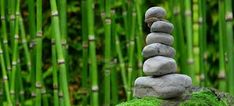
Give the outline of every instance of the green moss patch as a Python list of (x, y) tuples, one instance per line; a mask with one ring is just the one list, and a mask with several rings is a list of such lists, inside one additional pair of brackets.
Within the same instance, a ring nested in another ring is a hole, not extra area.
[(158, 99), (154, 97), (145, 97), (141, 99), (135, 99), (122, 103), (116, 106), (160, 106), (161, 100)]
[(230, 96), (229, 94), (217, 91), (217, 90), (205, 88), (199, 88), (199, 90), (194, 91), (191, 93), (186, 94), (181, 98), (177, 98), (169, 100), (164, 100), (158, 99), (154, 97), (145, 97), (141, 99), (135, 99), (122, 103), (116, 106), (163, 106), (185, 106), (231, 106), (234, 104), (234, 100), (233, 96)]

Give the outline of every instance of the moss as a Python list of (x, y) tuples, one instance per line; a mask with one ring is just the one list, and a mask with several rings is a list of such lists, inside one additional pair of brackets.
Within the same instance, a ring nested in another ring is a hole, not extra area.
[(145, 97), (141, 99), (134, 99), (130, 101), (125, 102), (118, 105), (116, 106), (162, 106), (160, 105), (167, 106), (204, 106), (232, 106), (234, 103), (234, 98), (230, 95), (226, 93), (220, 92), (216, 90), (212, 89), (205, 88), (201, 88), (201, 89), (194, 91), (191, 93), (185, 94), (184, 97), (178, 99), (178, 98), (173, 99), (169, 100), (161, 100), (154, 97)]
[(160, 106), (160, 102), (162, 101), (154, 97), (145, 97), (141, 99), (135, 99), (122, 103), (116, 106)]
[(180, 106), (211, 106), (212, 103), (212, 106), (228, 106), (224, 103), (226, 102), (216, 96), (215, 93), (210, 90), (204, 90), (197, 92), (193, 92), (191, 97), (189, 97), (191, 98), (181, 103)]

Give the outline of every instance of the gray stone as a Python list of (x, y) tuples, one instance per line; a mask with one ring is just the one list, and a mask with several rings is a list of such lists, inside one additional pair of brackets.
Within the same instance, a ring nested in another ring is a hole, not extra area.
[(171, 73), (175, 73), (177, 68), (176, 61), (172, 58), (160, 56), (156, 56), (151, 58), (150, 58), (145, 61), (143, 65), (143, 71), (145, 74), (146, 75), (150, 75), (159, 76)]
[(145, 77), (140, 77), (135, 80), (134, 91), (134, 96), (137, 97), (141, 98), (147, 96), (152, 96), (157, 97), (163, 99), (167, 99), (176, 97), (180, 96), (188, 89), (192, 86), (192, 81), (190, 77), (186, 75), (178, 74), (170, 74), (159, 77), (155, 77), (157, 78), (151, 76)]
[(146, 44), (148, 45), (154, 43), (160, 43), (171, 46), (173, 44), (174, 40), (173, 36), (169, 34), (165, 33), (151, 33), (147, 35), (146, 40)]
[(169, 46), (162, 44), (158, 43), (154, 43), (149, 45), (148, 45), (143, 48), (142, 54), (144, 58), (149, 58), (155, 56), (164, 56), (173, 58), (174, 57), (176, 53), (175, 49)]
[(166, 12), (164, 8), (160, 7), (152, 7), (148, 9), (145, 14), (145, 19), (147, 19), (153, 17), (160, 18), (164, 18), (166, 16)]
[(151, 32), (159, 32), (171, 34), (174, 28), (173, 24), (169, 23), (171, 22), (161, 21), (157, 21), (153, 23), (150, 29)]
[(164, 9), (161, 7), (152, 7), (148, 9), (145, 14), (145, 21), (148, 25), (149, 28), (151, 26), (153, 22), (161, 20), (164, 20), (162, 19), (166, 16), (166, 12), (165, 9)]

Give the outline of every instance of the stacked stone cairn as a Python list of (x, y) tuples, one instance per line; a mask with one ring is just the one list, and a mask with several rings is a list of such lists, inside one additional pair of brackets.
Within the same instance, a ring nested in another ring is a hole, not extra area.
[(179, 97), (189, 88), (192, 86), (192, 81), (190, 77), (186, 75), (176, 73), (177, 67), (176, 61), (172, 58), (174, 57), (176, 52), (174, 48), (170, 46), (172, 46), (174, 39), (172, 35), (171, 34), (173, 30), (174, 26), (171, 23), (164, 19), (166, 12), (163, 8), (159, 7), (151, 7), (146, 11), (145, 16), (145, 21), (150, 29), (151, 33), (147, 35), (146, 40), (146, 44), (148, 44), (144, 47), (142, 52), (143, 56), (146, 60), (143, 65), (143, 71), (146, 76), (140, 77), (135, 80), (134, 89), (134, 96), (140, 98), (148, 96), (151, 96), (163, 99), (167, 99)]

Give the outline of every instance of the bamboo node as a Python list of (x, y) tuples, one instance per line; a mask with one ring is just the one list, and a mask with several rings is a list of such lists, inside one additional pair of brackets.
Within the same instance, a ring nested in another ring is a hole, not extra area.
[(84, 48), (88, 48), (88, 43), (84, 42), (83, 41), (82, 47)]
[(58, 89), (58, 85), (57, 84), (53, 84), (53, 87), (54, 89)]
[(200, 75), (200, 80), (203, 81), (204, 81), (205, 77), (205, 75), (203, 74)]
[(111, 19), (110, 18), (106, 18), (105, 20), (106, 24), (111, 24)]
[(16, 40), (19, 39), (19, 35), (17, 34), (16, 33), (14, 37)]
[(203, 24), (203, 18), (201, 17), (199, 17), (198, 22), (199, 25)]
[(123, 13), (124, 16), (128, 14), (127, 13), (125, 10)]
[(136, 12), (134, 12), (133, 11), (132, 16), (136, 16)]
[(16, 66), (17, 64), (17, 62), (16, 61), (12, 61), (12, 66)]
[(15, 91), (14, 90), (10, 90), (10, 94), (13, 95), (15, 94)]
[(112, 9), (111, 12), (113, 14), (115, 14), (116, 13), (114, 9)]
[(9, 65), (7, 68), (8, 71), (11, 71), (11, 67)]
[(99, 89), (100, 88), (96, 85), (94, 86), (92, 86), (92, 90), (93, 92), (97, 92)]
[(7, 44), (8, 42), (8, 40), (4, 39), (3, 42), (3, 44)]
[(53, 38), (51, 41), (51, 45), (55, 45), (55, 40)]
[(131, 40), (130, 43), (130, 45), (134, 45), (135, 44), (134, 40)]
[(0, 50), (0, 54), (3, 54), (3, 52), (4, 51)]
[(64, 38), (62, 41), (62, 45), (65, 46), (67, 45), (67, 42)]
[(227, 14), (226, 12), (225, 20), (228, 21), (232, 21), (233, 20), (233, 16), (232, 12), (228, 12)]
[(142, 68), (143, 65), (142, 62), (139, 62), (138, 65), (139, 68)]
[(3, 77), (3, 81), (9, 80), (8, 79), (7, 75), (4, 75)]
[(186, 10), (185, 13), (186, 16), (191, 16), (191, 10)]
[(46, 94), (46, 89), (44, 87), (41, 91), (41, 94)]
[(224, 70), (221, 70), (218, 75), (218, 78), (221, 79), (225, 79), (225, 75), (226, 77), (225, 72)]
[(62, 92), (59, 92), (59, 96), (58, 94), (59, 98), (62, 98), (64, 96)]
[(27, 41), (26, 39), (22, 39), (22, 42), (23, 44), (28, 42)]
[(36, 82), (36, 86), (35, 84), (36, 88), (39, 88), (39, 90), (42, 86), (40, 82)]
[(101, 12), (101, 17), (105, 17), (105, 12)]
[(5, 16), (1, 16), (1, 20), (5, 20)]
[(173, 13), (175, 16), (179, 15), (180, 11), (178, 7), (176, 7), (173, 12)]
[(30, 46), (28, 47), (32, 48), (36, 45), (35, 40), (33, 40), (30, 42)]
[(88, 39), (90, 40), (88, 41), (94, 41), (95, 40), (95, 36), (93, 35), (89, 35)]
[(20, 12), (16, 12), (15, 14), (16, 16), (20, 16)]
[(36, 35), (38, 38), (41, 38), (43, 34), (43, 32), (42, 31), (38, 31)]
[(33, 91), (31, 94), (32, 97), (35, 97), (36, 95)]
[(189, 64), (193, 64), (194, 62), (194, 60), (190, 58), (191, 59), (188, 59), (187, 63)]
[(20, 91), (20, 95), (24, 95), (25, 92), (22, 90)]
[(52, 11), (51, 14), (53, 16), (58, 16), (58, 11)]
[(65, 60), (63, 59), (58, 59), (58, 64), (64, 64), (65, 62)]
[(10, 20), (15, 20), (15, 15), (10, 15)]

